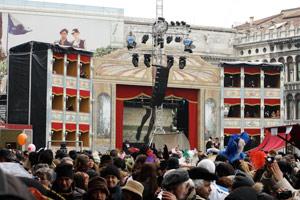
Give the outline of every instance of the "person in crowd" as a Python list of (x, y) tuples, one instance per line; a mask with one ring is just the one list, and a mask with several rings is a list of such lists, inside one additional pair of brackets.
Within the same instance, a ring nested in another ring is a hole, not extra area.
[(109, 194), (109, 192), (106, 181), (105, 179), (98, 176), (91, 178), (88, 183), (88, 189), (86, 194), (84, 194), (83, 199), (84, 200), (108, 200), (110, 192)]
[(145, 196), (143, 196), (144, 187), (140, 182), (133, 180), (128, 180), (126, 184), (122, 189), (122, 200), (140, 200), (144, 199)]
[(217, 136), (214, 140), (213, 146), (215, 147), (213, 148), (219, 149), (220, 147), (220, 142), (218, 137)]
[(78, 173), (77, 171), (74, 175), (74, 183), (75, 187), (79, 188), (86, 191), (88, 186), (89, 179), (89, 175), (86, 173), (78, 171)]
[(213, 141), (212, 137), (209, 137), (208, 141), (206, 143), (206, 150), (207, 150), (213, 147)]
[(72, 47), (77, 48), (83, 49), (87, 48), (85, 46), (85, 40), (80, 39), (80, 33), (78, 28), (74, 28), (72, 31), (72, 35), (74, 39), (72, 42)]
[(59, 164), (56, 168), (55, 170), (56, 174), (56, 178), (53, 184), (52, 189), (56, 192), (62, 196), (67, 200), (80, 200), (85, 192), (82, 190), (74, 186), (74, 177), (73, 166), (69, 164)]
[(65, 46), (72, 46), (71, 42), (69, 42), (67, 38), (68, 36), (68, 30), (65, 28), (61, 30), (60, 33), (60, 38), (59, 40), (54, 42), (54, 44), (57, 44)]
[(104, 178), (106, 180), (110, 195), (109, 199), (112, 200), (121, 200), (122, 198), (122, 192), (121, 188), (119, 184), (120, 180), (120, 172), (118, 168), (116, 166), (112, 165), (109, 165), (102, 169), (100, 176)]
[(37, 169), (35, 172), (35, 176), (38, 177), (39, 182), (45, 187), (47, 188), (51, 188), (52, 184), (54, 180), (54, 173), (53, 169), (52, 169), (48, 167), (44, 167)]
[(87, 171), (89, 168), (89, 164), (90, 160), (88, 156), (84, 154), (79, 154), (81, 155), (78, 155), (75, 161), (74, 167), (75, 171), (86, 172), (87, 172)]
[(189, 191), (187, 190), (189, 189), (188, 186), (189, 176), (188, 172), (184, 169), (174, 169), (167, 172), (166, 173), (163, 180), (162, 185), (162, 191), (161, 193), (162, 199), (173, 199), (184, 200), (187, 196)]

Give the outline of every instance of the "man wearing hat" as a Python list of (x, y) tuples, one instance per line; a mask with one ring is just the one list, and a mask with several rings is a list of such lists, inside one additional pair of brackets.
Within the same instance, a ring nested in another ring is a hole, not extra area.
[(105, 179), (98, 176), (96, 176), (89, 181), (88, 186), (88, 190), (86, 194), (84, 195), (83, 199), (86, 200), (107, 200), (109, 196), (109, 191), (107, 187), (106, 181)]
[(85, 49), (86, 48), (85, 45), (85, 40), (80, 39), (80, 33), (78, 28), (74, 28), (72, 31), (72, 35), (74, 38), (74, 40), (72, 42), (72, 47), (77, 48)]
[(137, 181), (132, 180), (128, 180), (126, 184), (122, 189), (122, 199), (125, 200), (142, 200), (143, 198), (143, 194), (144, 186), (140, 183)]
[(68, 34), (68, 30), (65, 28), (61, 30), (60, 33), (60, 40), (54, 42), (54, 44), (57, 44), (65, 46), (71, 46), (72, 44), (67, 40)]
[(110, 199), (113, 200), (121, 200), (122, 198), (122, 192), (121, 188), (119, 184), (120, 180), (120, 172), (118, 168), (116, 166), (112, 165), (107, 165), (109, 166), (104, 167), (102, 171), (100, 173), (101, 177), (102, 177), (106, 180), (107, 184), (110, 194)]
[(216, 176), (212, 173), (210, 173), (207, 169), (200, 167), (196, 167), (189, 170), (189, 175), (190, 177), (193, 181), (195, 186), (196, 198), (197, 199), (203, 200), (207, 200), (212, 190), (211, 187), (211, 181), (216, 180)]
[(162, 188), (164, 192), (162, 194), (162, 198), (171, 198), (168, 196), (175, 196), (177, 200), (185, 199), (188, 193), (188, 185), (189, 175), (187, 171), (183, 169), (175, 169), (168, 171), (164, 176), (162, 183)]
[(82, 199), (82, 195), (84, 194), (84, 191), (78, 188), (74, 187), (74, 182), (73, 178), (74, 178), (73, 166), (69, 164), (59, 164), (56, 168), (55, 170), (56, 174), (56, 179), (53, 184), (52, 189), (56, 192), (61, 195), (67, 200), (73, 200)]

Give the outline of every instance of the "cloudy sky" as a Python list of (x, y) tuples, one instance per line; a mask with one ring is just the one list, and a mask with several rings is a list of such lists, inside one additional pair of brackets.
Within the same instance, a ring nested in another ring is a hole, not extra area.
[[(300, 0), (164, 0), (164, 17), (169, 21), (173, 20), (186, 21), (187, 23), (201, 25), (213, 26), (230, 27), (234, 24), (242, 23), (248, 21), (250, 16), (254, 16), (257, 19), (277, 14), (283, 9), (287, 9), (291, 8), (300, 7)], [(39, 0), (37, 1), (60, 2), (72, 4), (80, 4), (110, 7), (124, 8), (125, 16), (139, 17), (150, 18), (154, 18), (156, 13), (155, 11), (156, 7), (155, 6), (156, 0)]]

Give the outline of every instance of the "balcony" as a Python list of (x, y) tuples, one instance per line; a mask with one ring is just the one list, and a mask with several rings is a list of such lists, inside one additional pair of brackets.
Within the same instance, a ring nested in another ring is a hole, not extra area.
[(240, 98), (241, 96), (240, 92), (240, 88), (224, 88), (224, 98)]
[(260, 128), (260, 119), (255, 119), (245, 118), (244, 123), (245, 123), (244, 126), (246, 128)]
[(63, 121), (63, 112), (62, 111), (52, 110), (52, 121), (56, 121), (61, 122)]
[(282, 124), (280, 119), (272, 119), (274, 118), (269, 119), (271, 118), (267, 119), (265, 118), (264, 122), (264, 126), (266, 127), (281, 126)]
[(75, 77), (66, 77), (66, 87), (69, 88), (77, 88), (76, 79)]
[(260, 89), (258, 88), (245, 88), (245, 98), (260, 98)]
[(52, 85), (54, 86), (63, 87), (63, 75), (55, 74), (53, 74), (52, 79)]
[(66, 119), (66, 123), (76, 123), (76, 118), (77, 120), (76, 113), (74, 112), (66, 112), (66, 116), (65, 114)]
[(81, 113), (78, 115), (79, 121), (79, 123), (84, 124), (89, 124), (90, 122), (90, 114), (88, 113)]
[(239, 118), (225, 118), (224, 121), (224, 125), (225, 129), (226, 127), (235, 128), (241, 128), (241, 119)]
[(264, 96), (265, 100), (267, 98), (271, 99), (275, 99), (276, 97), (276, 99), (281, 97), (280, 94), (280, 89), (270, 88), (265, 88), (264, 91)]
[(85, 90), (89, 91), (90, 89), (90, 80), (88, 79), (83, 79), (81, 78), (79, 82), (80, 91), (81, 90)]

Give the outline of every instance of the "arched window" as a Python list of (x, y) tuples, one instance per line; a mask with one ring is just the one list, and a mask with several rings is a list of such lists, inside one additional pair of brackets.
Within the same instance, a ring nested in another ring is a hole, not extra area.
[(269, 60), (265, 59), (261, 62), (268, 63), (268, 61)]
[(277, 59), (273, 58), (269, 61), (272, 63), (276, 62), (276, 60)]
[(284, 58), (282, 57), (281, 56), (278, 60), (278, 62), (283, 63), (281, 64), (285, 64)]
[(297, 94), (295, 98), (296, 103), (295, 101), (296, 104), (295, 107), (296, 115), (296, 119), (300, 119), (300, 94)]
[(292, 120), (293, 118), (293, 97), (292, 95), (288, 95), (287, 98), (286, 105), (287, 103), (287, 118), (288, 120)]
[(300, 81), (300, 56), (297, 56), (296, 59), (296, 69), (297, 71), (296, 70), (297, 76), (297, 81)]
[(98, 107), (97, 112), (97, 136), (103, 137), (106, 138), (110, 138), (111, 134), (111, 97), (106, 93), (101, 93), (97, 98), (97, 103)]
[(293, 59), (290, 55), (287, 59), (287, 72), (288, 82), (293, 82), (294, 80), (294, 72)]

